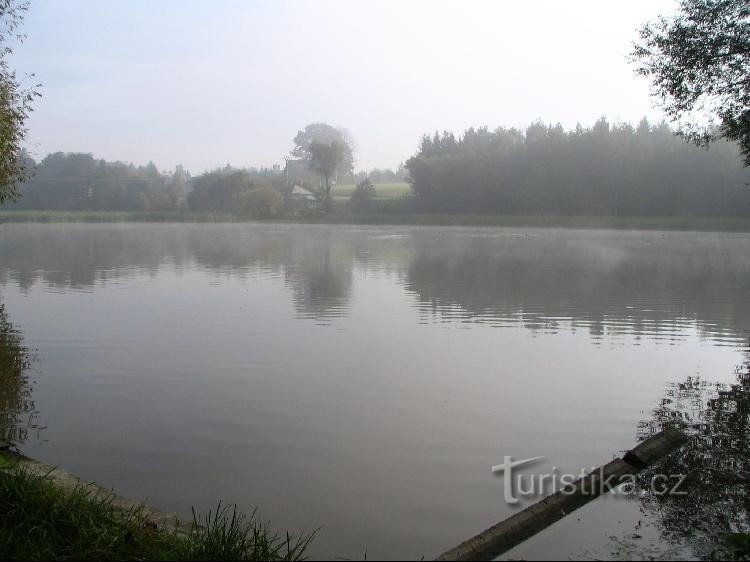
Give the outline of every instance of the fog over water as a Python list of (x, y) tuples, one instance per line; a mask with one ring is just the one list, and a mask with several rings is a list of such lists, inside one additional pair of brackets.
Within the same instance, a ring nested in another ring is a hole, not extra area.
[[(430, 557), (512, 513), (503, 502), (502, 484), (489, 472), (505, 455), (548, 458), (542, 467), (573, 471), (607, 461), (634, 442), (668, 387), (695, 375), (706, 381), (731, 383), (747, 356), (750, 301), (750, 234), (415, 227), (369, 227), (256, 225), (36, 225), (3, 225), (0, 229), (0, 284), (7, 317), (33, 355), (30, 371), (35, 419), (21, 446), (25, 452), (132, 496), (188, 513), (191, 504), (207, 510), (220, 498), (248, 507), (256, 506), (279, 529), (323, 528), (312, 550), (315, 556)], [(626, 503), (596, 514), (594, 527), (573, 526), (563, 544), (573, 552), (584, 542), (593, 551), (598, 539), (613, 534), (603, 522), (635, 516), (639, 509)], [(536, 554), (550, 554), (555, 545), (539, 541)]]

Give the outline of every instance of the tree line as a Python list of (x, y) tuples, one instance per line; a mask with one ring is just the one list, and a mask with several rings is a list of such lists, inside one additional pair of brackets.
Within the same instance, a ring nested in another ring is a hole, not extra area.
[(47, 156), (38, 165), (32, 161), (27, 166), (34, 169), (34, 176), (20, 186), (21, 197), (7, 208), (15, 209), (74, 210), (153, 211), (182, 210), (186, 208), (186, 200), (190, 175), (181, 165), (171, 174), (162, 174), (153, 162), (142, 166), (96, 159), (90, 154), (56, 152)]
[[(330, 188), (337, 172), (359, 182), (348, 207), (352, 212), (385, 212), (537, 214), (620, 216), (750, 217), (750, 171), (743, 167), (736, 143), (717, 141), (707, 150), (685, 142), (665, 123), (651, 124), (645, 118), (636, 127), (625, 123), (610, 124), (604, 117), (588, 128), (566, 129), (536, 122), (524, 130), (512, 128), (470, 128), (458, 137), (450, 132), (423, 137), (417, 152), (399, 171), (377, 170), (377, 174), (352, 174), (348, 161), (351, 149), (340, 137), (328, 143), (316, 140), (315, 133), (324, 126), (317, 124), (304, 138), (307, 151), (298, 150), (303, 167), (328, 179), (319, 195), (319, 210), (330, 208)], [(264, 219), (280, 217), (293, 209), (290, 192), (297, 180), (281, 169), (239, 169), (228, 166), (193, 177), (181, 166), (168, 173), (160, 172), (154, 163), (143, 166), (97, 159), (88, 154), (58, 152), (49, 155), (37, 164), (25, 155), (24, 167), (36, 169), (33, 177), (19, 187), (22, 197), (7, 208), (74, 211), (202, 212)], [(413, 198), (374, 203), (377, 182), (404, 178), (411, 184)]]
[(14, 203), (6, 205), (8, 209), (27, 210), (151, 212), (203, 212), (263, 218), (271, 218), (279, 216), (283, 202), (283, 183), (281, 175), (270, 170), (248, 170), (225, 167), (194, 177), (181, 165), (169, 173), (161, 173), (153, 162), (143, 166), (97, 159), (89, 154), (59, 152), (48, 155), (38, 165), (28, 158), (27, 166), (35, 170), (34, 176), (20, 186), (21, 197)]
[(707, 150), (685, 142), (665, 123), (651, 124), (645, 118), (635, 127), (626, 123), (612, 124), (602, 117), (592, 127), (567, 130), (559, 125), (532, 124), (524, 131), (513, 128), (470, 128), (457, 138), (452, 132), (423, 136), (417, 153), (406, 162), (416, 207), (423, 212), (451, 213), (548, 214), (622, 216), (690, 216), (723, 217), (750, 216), (750, 175), (739, 157), (737, 144), (721, 140)]

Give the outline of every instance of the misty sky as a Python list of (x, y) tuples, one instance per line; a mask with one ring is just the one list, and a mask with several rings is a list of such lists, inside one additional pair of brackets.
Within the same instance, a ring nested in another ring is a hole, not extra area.
[(459, 132), (470, 126), (524, 126), (536, 119), (572, 127), (578, 122), (588, 126), (603, 114), (614, 120), (660, 119), (644, 80), (635, 77), (626, 58), (640, 23), (674, 11), (674, 0), (604, 1), (536, 1), (448, 2), (400, 0), (395, 2), (333, 1), (124, 1), (33, 0), (24, 30), (29, 39), (19, 48), (13, 62), (21, 72), (34, 72), (43, 85), (43, 96), (30, 123), (30, 150), (37, 159), (56, 150), (90, 152), (99, 157), (143, 163), (153, 160), (164, 171), (181, 162), (194, 174), (219, 165), (253, 166), (278, 164), (289, 151), (296, 131), (311, 122), (322, 121), (348, 128), (356, 142), (357, 169), (394, 166), (414, 153), (421, 134), (439, 129)]

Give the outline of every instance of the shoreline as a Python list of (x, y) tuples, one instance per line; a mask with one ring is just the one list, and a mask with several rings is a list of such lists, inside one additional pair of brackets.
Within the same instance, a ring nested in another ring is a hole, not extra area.
[(107, 498), (112, 504), (116, 512), (123, 516), (141, 509), (145, 520), (156, 528), (176, 532), (182, 535), (189, 535), (193, 527), (192, 524), (180, 518), (177, 514), (160, 510), (140, 501), (135, 501), (118, 494), (113, 489), (104, 487), (96, 482), (85, 480), (78, 476), (57, 466), (49, 465), (28, 457), (19, 452), (4, 449), (0, 449), (0, 459), (7, 463), (12, 463), (38, 477), (48, 480), (57, 488), (65, 494), (73, 494), (76, 490), (83, 489), (95, 497)]
[(193, 522), (127, 498), (94, 482), (85, 480), (66, 470), (34, 460), (11, 448), (10, 444), (0, 440), (0, 494), (3, 498), (0, 508), (0, 558), (10, 560), (45, 560), (49, 559), (98, 560), (256, 560), (264, 561), (301, 560), (317, 533), (276, 534), (267, 523), (256, 520), (254, 511), (246, 514), (220, 502), (200, 519), (193, 508)]
[(715, 232), (750, 232), (750, 218), (722, 217), (707, 218), (681, 217), (629, 217), (542, 215), (406, 214), (388, 213), (353, 213), (335, 212), (329, 215), (284, 218), (265, 221), (249, 219), (230, 215), (216, 215), (207, 213), (82, 211), (0, 211), (0, 224), (9, 223), (190, 223), (317, 224), (342, 225), (423, 226), (458, 226), (573, 229), (653, 230)]

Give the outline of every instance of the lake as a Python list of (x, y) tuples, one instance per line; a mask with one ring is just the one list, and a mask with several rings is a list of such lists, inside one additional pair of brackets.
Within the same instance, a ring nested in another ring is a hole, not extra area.
[[(353, 558), (432, 557), (515, 512), (504, 500), (502, 482), (490, 470), (505, 458), (546, 457), (534, 470), (579, 471), (608, 461), (636, 443), (640, 427), (651, 419), (668, 390), (688, 379), (731, 384), (747, 359), (750, 322), (750, 234), (423, 227), (365, 227), (256, 224), (120, 224), (20, 225), (0, 224), (0, 300), (12, 329), (31, 353), (27, 384), (18, 400), (5, 400), (8, 432), (26, 455), (59, 466), (130, 497), (189, 516), (191, 505), (204, 512), (222, 501), (253, 509), (278, 530), (321, 529), (310, 554)], [(640, 518), (638, 502), (606, 498), (515, 552), (526, 558), (588, 554), (606, 558), (633, 533), (629, 526)], [(643, 534), (649, 548), (668, 548), (657, 519)]]

